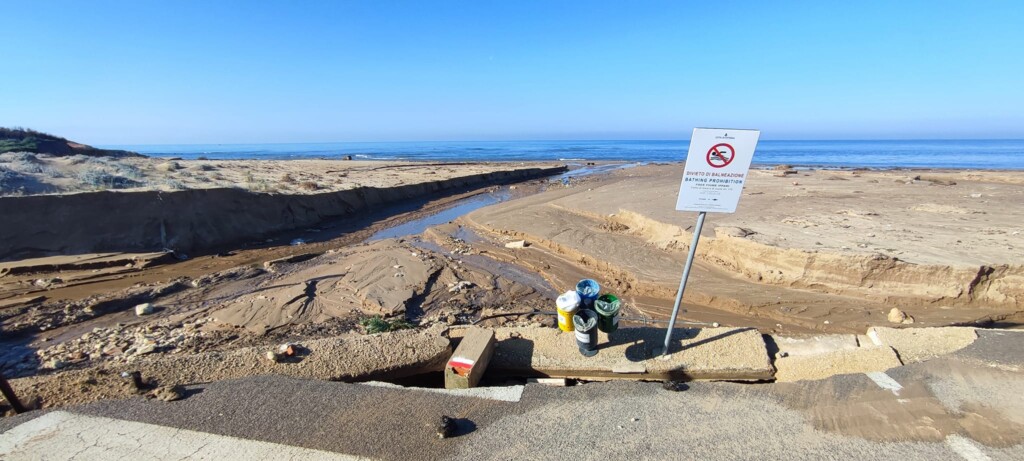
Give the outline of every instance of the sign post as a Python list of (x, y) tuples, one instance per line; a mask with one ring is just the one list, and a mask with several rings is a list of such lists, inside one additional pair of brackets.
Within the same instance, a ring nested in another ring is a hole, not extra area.
[(749, 169), (760, 132), (756, 130), (695, 128), (692, 134), (676, 206), (676, 211), (695, 211), (699, 212), (673, 309), (661, 354), (668, 355), (671, 335), (675, 325), (699, 239), (707, 212), (733, 213), (737, 207)]

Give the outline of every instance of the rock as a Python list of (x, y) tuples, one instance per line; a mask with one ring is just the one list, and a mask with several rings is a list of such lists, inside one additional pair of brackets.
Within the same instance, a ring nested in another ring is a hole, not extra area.
[(279, 363), (280, 362), (282, 358), (281, 354), (278, 353), (274, 351), (267, 351), (265, 355), (266, 359), (270, 361), (275, 363)]
[(353, 157), (350, 155), (344, 155), (346, 156), (342, 157), (342, 160), (349, 161), (351, 161)]
[(455, 419), (447, 416), (441, 416), (438, 426), (436, 428), (436, 432), (439, 438), (443, 439), (451, 437), (455, 434), (456, 425), (455, 423)]
[(513, 241), (505, 244), (505, 247), (513, 249), (524, 248), (530, 245), (524, 240), (519, 240), (517, 241)]
[(890, 323), (898, 324), (902, 324), (907, 318), (907, 316), (904, 312), (899, 309), (894, 307), (889, 311), (887, 318)]
[(911, 315), (907, 314), (905, 314), (905, 319), (900, 323), (905, 324), (912, 324), (916, 321), (915, 320)]
[(151, 303), (144, 303), (135, 306), (135, 312), (137, 316), (143, 316), (152, 314), (154, 312), (154, 308)]
[(172, 386), (164, 386), (157, 389), (152, 393), (153, 397), (163, 401), (173, 401), (181, 399), (184, 397), (184, 388), (179, 385), (174, 385)]
[(145, 343), (137, 347), (133, 355), (138, 356), (148, 354), (154, 352), (156, 349), (156, 345), (153, 343)]

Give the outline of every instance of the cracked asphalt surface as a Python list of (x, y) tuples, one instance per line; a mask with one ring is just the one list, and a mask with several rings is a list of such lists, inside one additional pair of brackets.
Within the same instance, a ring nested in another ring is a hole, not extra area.
[[(887, 375), (901, 386), (900, 390), (885, 389), (865, 374), (842, 375), (819, 381), (771, 384), (691, 382), (681, 392), (666, 391), (660, 383), (627, 382), (589, 383), (566, 388), (528, 385), (517, 403), (431, 392), (270, 376), (255, 377), (190, 387), (188, 398), (176, 402), (136, 399), (102, 402), (66, 409), (70, 414), (125, 420), (316, 451), (301, 452), (311, 459), (330, 457), (326, 452), (381, 459), (443, 459), (473, 457), (479, 459), (867, 459), (894, 458), (910, 460), (1024, 460), (1024, 352), (1024, 331), (983, 331), (976, 343), (950, 356), (889, 370)], [(434, 427), (442, 414), (457, 418), (457, 437), (439, 440)], [(0, 420), (0, 430), (7, 431), (47, 413), (37, 412)], [(37, 454), (28, 449), (5, 453), (0, 449), (0, 458)], [(85, 460), (111, 458), (83, 456)], [(237, 459), (241, 451), (227, 457)]]

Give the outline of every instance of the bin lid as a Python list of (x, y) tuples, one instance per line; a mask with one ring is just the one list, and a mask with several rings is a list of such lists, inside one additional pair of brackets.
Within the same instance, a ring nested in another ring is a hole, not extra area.
[(584, 279), (577, 283), (576, 290), (582, 297), (586, 297), (590, 299), (596, 298), (600, 290), (598, 282), (592, 279)]
[(577, 330), (588, 331), (596, 326), (597, 322), (597, 313), (588, 309), (583, 309), (573, 316), (573, 323)]
[(557, 307), (563, 311), (571, 313), (576, 311), (578, 308), (581, 300), (579, 294), (575, 291), (567, 291), (558, 297), (556, 301)]

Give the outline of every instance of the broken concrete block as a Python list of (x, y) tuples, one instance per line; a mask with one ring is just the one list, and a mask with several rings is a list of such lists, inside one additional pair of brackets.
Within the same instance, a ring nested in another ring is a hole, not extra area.
[(867, 332), (867, 336), (875, 343), (891, 347), (896, 350), (903, 362), (908, 363), (919, 362), (954, 352), (970, 345), (977, 339), (977, 334), (974, 328), (966, 327), (905, 328), (901, 329), (878, 327), (870, 327)]
[(452, 356), (445, 368), (445, 389), (462, 389), (475, 387), (482, 377), (489, 363), (494, 351), (494, 332), (483, 328), (473, 327), (467, 331), (464, 337)]
[(856, 336), (851, 334), (836, 334), (834, 335), (821, 335), (798, 337), (786, 337), (775, 335), (771, 335), (773, 341), (778, 348), (777, 357), (799, 356), (805, 356), (822, 354), (840, 350), (850, 350), (858, 348), (858, 341)]
[(891, 368), (902, 366), (902, 362), (891, 347), (878, 346), (880, 347), (861, 348), (850, 350), (838, 350), (826, 353), (814, 355), (794, 356), (779, 358), (775, 361), (776, 372), (775, 376), (777, 382), (788, 382), (806, 380), (818, 380), (841, 374), (862, 373), (887, 370)]

